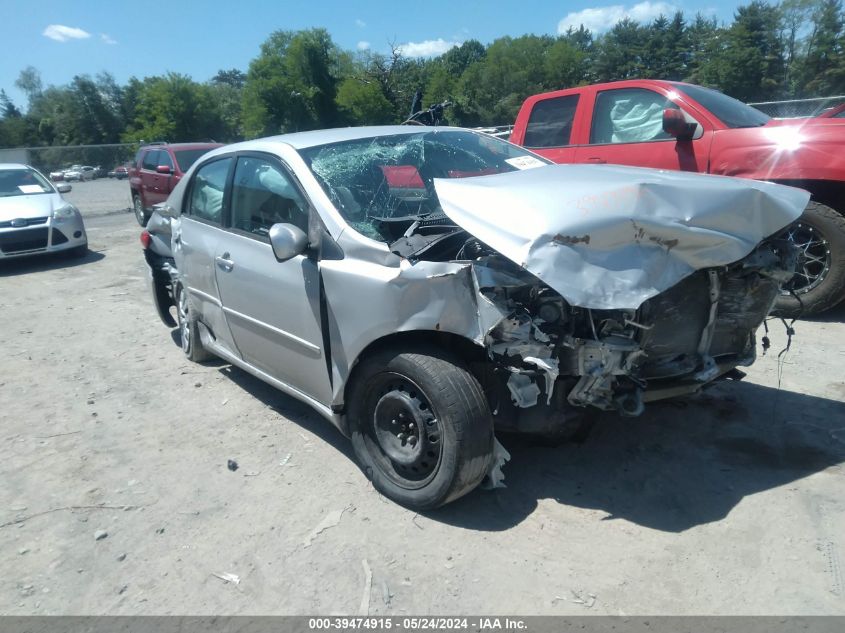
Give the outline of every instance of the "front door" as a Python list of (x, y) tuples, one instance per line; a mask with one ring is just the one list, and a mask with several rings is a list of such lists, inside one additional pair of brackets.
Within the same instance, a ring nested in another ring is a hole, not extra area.
[(697, 172), (706, 172), (712, 132), (704, 128), (699, 138), (692, 140), (677, 140), (663, 131), (663, 109), (680, 107), (665, 96), (653, 90), (642, 88), (621, 88), (600, 91), (596, 94), (589, 131), (589, 144), (578, 147), (577, 163), (605, 163)]
[(237, 347), (245, 361), (262, 371), (322, 403), (331, 402), (331, 390), (322, 334), (318, 262), (313, 257), (301, 255), (284, 262), (277, 261), (269, 241), (269, 228), (277, 223), (291, 223), (307, 232), (309, 209), (304, 197), (285, 168), (273, 157), (257, 154), (238, 156), (232, 185), (230, 223), (223, 239), (218, 243), (215, 259), (215, 273), (225, 316)]

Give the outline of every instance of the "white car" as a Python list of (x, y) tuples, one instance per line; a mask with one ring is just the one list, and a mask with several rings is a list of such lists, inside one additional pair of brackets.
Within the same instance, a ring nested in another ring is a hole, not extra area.
[(22, 164), (0, 163), (0, 260), (8, 258), (61, 251), (67, 251), (69, 255), (81, 257), (87, 254), (87, 237), (82, 218), (78, 209), (63, 199), (61, 194), (72, 190), (69, 184), (54, 185), (34, 168)]
[(64, 171), (64, 181), (78, 181), (82, 180), (82, 165), (74, 165)]

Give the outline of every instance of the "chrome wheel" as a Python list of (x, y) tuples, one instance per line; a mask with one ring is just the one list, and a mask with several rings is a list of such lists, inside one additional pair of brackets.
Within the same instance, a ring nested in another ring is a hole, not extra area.
[(187, 295), (184, 289), (180, 289), (177, 309), (178, 313), (179, 326), (182, 350), (186, 355), (190, 355), (191, 337), (188, 300)]
[(140, 196), (133, 196), (133, 206), (136, 219), (140, 226), (145, 226), (147, 222), (146, 216)]
[[(799, 221), (784, 230), (779, 237), (788, 240), (799, 248), (799, 255), (798, 268), (790, 284), (793, 292), (797, 294), (806, 294), (821, 284), (829, 273), (832, 261), (830, 248), (826, 239), (813, 227), (806, 223)], [(791, 294), (787, 290), (782, 294)]]

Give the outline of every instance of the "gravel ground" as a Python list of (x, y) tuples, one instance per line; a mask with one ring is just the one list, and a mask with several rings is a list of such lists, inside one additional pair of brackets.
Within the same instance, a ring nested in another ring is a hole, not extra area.
[(127, 182), (78, 183), (67, 197), (85, 212), (92, 254), (82, 261), (53, 258), (0, 263), (0, 315), (5, 336), (0, 352), (0, 569), (0, 614), (313, 614), (317, 613), (426, 614), (845, 614), (843, 461), (845, 457), (845, 309), (799, 324), (791, 349), (777, 362), (786, 341), (781, 323), (772, 323), (772, 350), (739, 382), (725, 382), (686, 403), (654, 405), (639, 419), (603, 418), (584, 442), (551, 448), (502, 437), (513, 458), (505, 468), (507, 489), (477, 492), (439, 511), (416, 515), (378, 496), (355, 465), (349, 443), (311, 410), (225, 363), (193, 364), (183, 358), (175, 336), (157, 318), (149, 295), (134, 217), (128, 212)]

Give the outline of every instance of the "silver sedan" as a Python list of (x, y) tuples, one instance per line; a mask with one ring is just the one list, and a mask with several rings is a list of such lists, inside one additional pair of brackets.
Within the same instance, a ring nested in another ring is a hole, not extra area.
[[(805, 191), (754, 181), (612, 166), (554, 165), (524, 149), (482, 133), (452, 128), (380, 127), (305, 132), (222, 147), (200, 158), (157, 213), (171, 219), (141, 236), (147, 252), (160, 305), (169, 295), (176, 306), (184, 354), (196, 362), (216, 355), (310, 405), (350, 437), (360, 465), (379, 491), (407, 507), (433, 508), (465, 495), (487, 477), (491, 486), (500, 485), (507, 453), (494, 437), (499, 430), (563, 438), (574, 431), (589, 410), (639, 416), (647, 402), (692, 393), (716, 379), (742, 375), (735, 368), (755, 361), (755, 333), (797, 263), (790, 244), (769, 238), (800, 215), (809, 199)], [(154, 240), (170, 232), (173, 259)]]
[(61, 193), (70, 191), (70, 185), (62, 184), (55, 186), (39, 172), (30, 166), (19, 164), (0, 164), (0, 259), (63, 251), (73, 256), (84, 256), (87, 252), (87, 237), (81, 215), (75, 207), (63, 199)]

